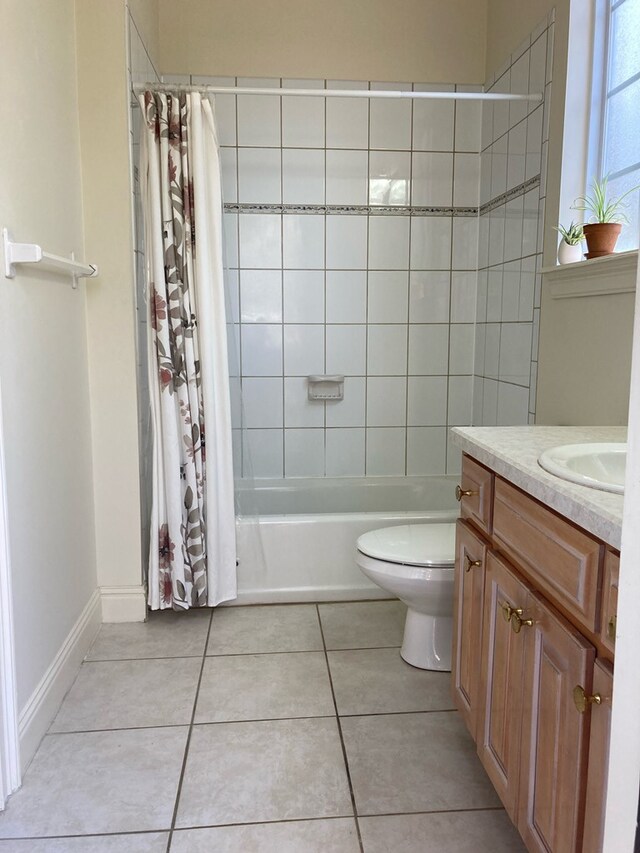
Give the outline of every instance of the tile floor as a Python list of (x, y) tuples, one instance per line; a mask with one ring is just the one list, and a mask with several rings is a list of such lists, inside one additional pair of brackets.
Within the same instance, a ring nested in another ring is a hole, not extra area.
[(406, 665), (399, 656), (405, 609), (399, 601), (224, 608), (180, 614), (156, 613), (144, 624), (104, 625), (25, 777), (23, 786), (0, 816), (0, 853), (264, 853), (518, 853), (524, 851), (477, 759), (473, 744), (451, 704), (448, 674), (423, 672)]

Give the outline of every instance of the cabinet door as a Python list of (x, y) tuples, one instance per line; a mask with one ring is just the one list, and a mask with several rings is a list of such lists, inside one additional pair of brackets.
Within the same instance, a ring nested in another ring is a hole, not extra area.
[(588, 764), (585, 820), (582, 853), (601, 853), (604, 829), (604, 817), (606, 790), (606, 776), (608, 767), (613, 676), (613, 671), (609, 662), (597, 660), (594, 667), (593, 696), (599, 698), (599, 703), (594, 702), (590, 703), (586, 712), (590, 717), (590, 740)]
[(527, 617), (531, 595), (528, 587), (512, 572), (507, 563), (490, 551), (486, 558), (481, 681), (482, 704), (477, 738), (478, 754), (511, 819), (516, 822), (520, 761), (520, 740), (523, 705), (522, 683), (525, 634), (522, 630), (517, 634), (510, 622), (514, 613), (523, 618)]
[(478, 696), (481, 653), (483, 606), (483, 594), (486, 554), (486, 547), (482, 539), (463, 521), (459, 519), (457, 523), (454, 595), (452, 677), (453, 698), (472, 736), (476, 738), (478, 713)]
[(533, 625), (523, 628), (527, 639), (524, 669), (524, 689), (525, 701), (522, 728), (522, 757), (518, 827), (529, 851), (544, 853), (577, 853), (581, 850), (584, 813), (589, 726), (587, 715), (577, 712), (572, 693), (577, 685), (582, 685), (587, 693), (591, 693), (595, 650), (567, 621), (534, 594)]

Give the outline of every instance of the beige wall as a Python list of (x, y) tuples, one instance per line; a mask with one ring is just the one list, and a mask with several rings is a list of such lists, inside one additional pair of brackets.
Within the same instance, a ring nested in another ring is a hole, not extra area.
[(159, 62), (159, 0), (127, 0), (128, 6), (136, 27), (153, 63), (157, 66)]
[(160, 25), (161, 67), (164, 73), (191, 73), (197, 75), (216, 75), (396, 81), (483, 82), (484, 68), (486, 0), (314, 0), (215, 0), (160, 0)]
[(78, 82), (86, 251), (100, 267), (100, 276), (88, 293), (87, 305), (96, 515), (96, 544), (98, 579), (100, 587), (131, 587), (131, 592), (139, 591), (142, 577), (140, 520), (133, 259), (132, 212), (129, 164), (129, 116), (126, 56), (126, 10), (124, 0), (78, 0), (76, 10), (78, 45)]
[[(69, 279), (38, 268), (22, 266), (13, 281), (0, 274), (0, 377), (5, 451), (17, 672), (18, 708), (21, 712), (96, 589), (90, 410), (84, 295), (95, 285), (91, 280), (73, 290)], [(4, 22), (0, 30), (0, 79), (4, 114), (9, 126), (0, 141), (0, 225), (9, 227), (17, 241), (38, 242), (51, 252), (84, 258), (73, 0), (24, 0), (2, 4)]]
[(569, 0), (488, 0), (487, 17), (486, 76), (501, 66), (508, 56), (529, 34), (540, 21), (555, 7), (557, 13), (564, 7), (569, 5)]
[(537, 422), (543, 424), (574, 425), (623, 425), (627, 424), (630, 379), (635, 293), (564, 299), (553, 299), (546, 288), (543, 293), (544, 321), (541, 325)]

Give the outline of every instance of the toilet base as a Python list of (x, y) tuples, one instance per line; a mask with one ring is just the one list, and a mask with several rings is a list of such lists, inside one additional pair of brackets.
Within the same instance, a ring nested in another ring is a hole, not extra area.
[(412, 666), (423, 669), (439, 671), (451, 671), (452, 631), (452, 617), (430, 615), (421, 613), (409, 607), (406, 618), (403, 642), (400, 654), (403, 659)]

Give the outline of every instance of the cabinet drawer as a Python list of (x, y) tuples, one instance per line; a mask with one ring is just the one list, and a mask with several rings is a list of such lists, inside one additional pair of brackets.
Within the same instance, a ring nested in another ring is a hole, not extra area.
[(606, 649), (613, 653), (615, 644), (617, 609), (619, 568), (620, 559), (618, 555), (608, 549), (605, 554), (604, 565), (604, 576), (600, 634), (602, 642)]
[(503, 480), (496, 478), (493, 517), (493, 530), (495, 543), (518, 564), (527, 575), (560, 606), (566, 608), (588, 631), (597, 631), (600, 571), (601, 543)]
[(461, 505), (461, 516), (469, 520), (482, 530), (489, 534), (491, 530), (493, 494), (493, 481), (495, 475), (465, 454), (463, 458), (459, 498)]

